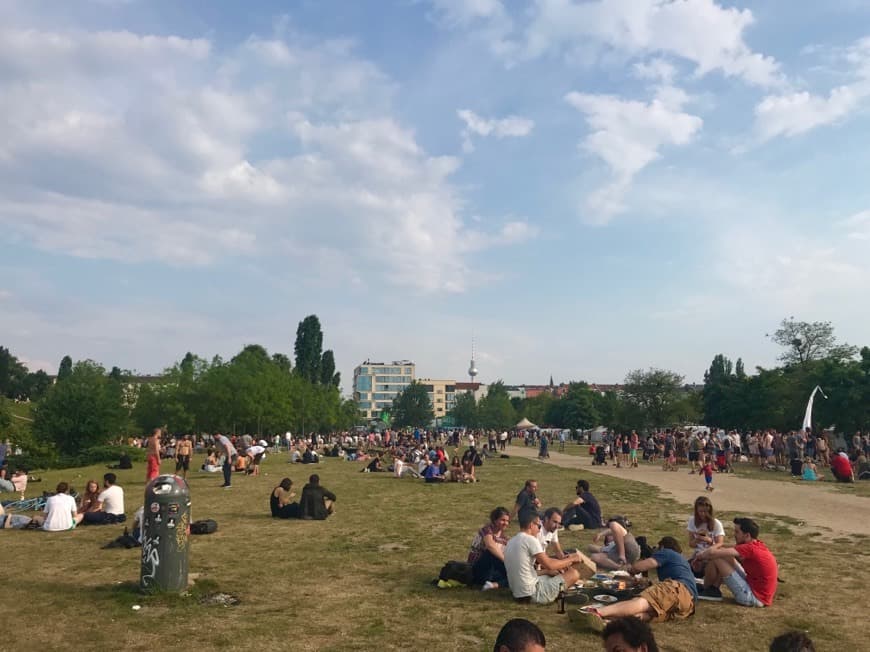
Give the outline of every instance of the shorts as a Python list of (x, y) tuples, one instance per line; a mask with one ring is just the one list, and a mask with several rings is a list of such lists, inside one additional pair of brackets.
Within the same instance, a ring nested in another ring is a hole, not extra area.
[(629, 444), (623, 444), (622, 447), (622, 453), (624, 454), (628, 454), (630, 449), (629, 446)]
[(637, 459), (637, 450), (636, 448), (632, 448), (631, 450), (630, 448), (630, 459), (635, 460)]
[(695, 462), (699, 461), (699, 451), (689, 451), (688, 456), (688, 460), (691, 462)]
[[(624, 542), (627, 563), (633, 563), (639, 560), (641, 551), (639, 545), (636, 541), (633, 536), (628, 536)], [(608, 558), (615, 563), (619, 563), (619, 554), (616, 546), (614, 545), (612, 549), (607, 552)]]
[(190, 455), (179, 455), (176, 461), (176, 471), (182, 470), (188, 471), (190, 467)]
[(147, 462), (146, 481), (150, 481), (158, 476), (160, 472), (160, 461), (158, 456), (151, 454), (147, 455)]
[(556, 576), (540, 575), (536, 584), (535, 592), (531, 597), (533, 603), (538, 604), (551, 604), (558, 598), (559, 592), (564, 588), (564, 578), (560, 575)]
[(746, 579), (738, 571), (734, 571), (727, 577), (723, 581), (735, 597), (735, 601), (740, 605), (750, 607), (764, 607), (765, 605), (759, 601), (752, 591)]
[(695, 601), (691, 592), (683, 583), (672, 579), (654, 584), (640, 593), (640, 597), (646, 600), (654, 612), (653, 622), (662, 622), (670, 620), (680, 620), (685, 619), (693, 615), (695, 611)]
[(764, 458), (768, 458), (773, 457), (773, 452), (774, 452), (772, 448), (766, 448), (762, 450), (762, 455)]

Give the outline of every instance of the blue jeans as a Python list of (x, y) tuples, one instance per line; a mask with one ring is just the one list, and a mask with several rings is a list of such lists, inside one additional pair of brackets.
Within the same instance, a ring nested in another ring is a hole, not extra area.
[(222, 469), (224, 480), (224, 486), (231, 486), (232, 469), (232, 465), (228, 458), (223, 462)]

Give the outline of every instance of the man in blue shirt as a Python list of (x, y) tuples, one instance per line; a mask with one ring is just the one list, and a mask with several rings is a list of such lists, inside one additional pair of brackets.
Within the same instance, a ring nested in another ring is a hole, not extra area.
[(656, 568), (659, 581), (643, 591), (638, 598), (598, 608), (585, 608), (571, 612), (570, 618), (576, 625), (599, 632), (603, 630), (608, 620), (628, 616), (633, 616), (645, 621), (661, 622), (669, 620), (685, 619), (694, 614), (698, 593), (694, 576), (688, 562), (681, 554), (681, 545), (672, 537), (663, 537), (651, 557), (637, 561), (628, 568), (629, 573), (645, 572)]

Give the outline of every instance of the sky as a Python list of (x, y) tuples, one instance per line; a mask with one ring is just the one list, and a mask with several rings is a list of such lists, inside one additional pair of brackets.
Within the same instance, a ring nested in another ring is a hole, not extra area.
[(250, 343), (291, 355), (298, 322), (316, 313), (349, 392), (352, 368), (364, 361), (414, 360), (420, 377), (464, 379), (474, 338), (479, 380), (531, 384), (572, 381), (619, 383), (631, 369), (659, 367), (699, 382), (716, 353), (743, 360), (748, 370), (775, 365), (779, 349), (768, 337), (784, 317), (832, 322), (841, 342), (870, 345), (870, 4), (862, 0), (717, 2), (713, 0), (261, 0), (257, 2), (133, 0), (0, 1), (0, 342), (32, 368), (54, 372), (64, 354), (142, 373), (157, 373), (190, 352), (228, 358)]

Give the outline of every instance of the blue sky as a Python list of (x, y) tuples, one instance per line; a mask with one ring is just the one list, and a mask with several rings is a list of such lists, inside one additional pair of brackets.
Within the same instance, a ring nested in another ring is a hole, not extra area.
[(421, 377), (463, 378), (474, 333), (481, 380), (618, 382), (633, 368), (665, 367), (698, 382), (715, 353), (744, 358), (747, 368), (774, 364), (778, 350), (765, 336), (785, 317), (832, 321), (842, 341), (866, 345), (870, 269), (870, 4), (856, 0), (732, 3), (697, 0), (382, 0), (375, 2), (184, 2), (105, 0), (0, 2), (0, 342), (32, 366), (54, 370), (64, 354), (148, 373), (159, 371), (190, 352), (231, 356), (248, 342), (291, 353), (298, 321), (317, 313), (345, 380), (363, 359), (414, 359)]

